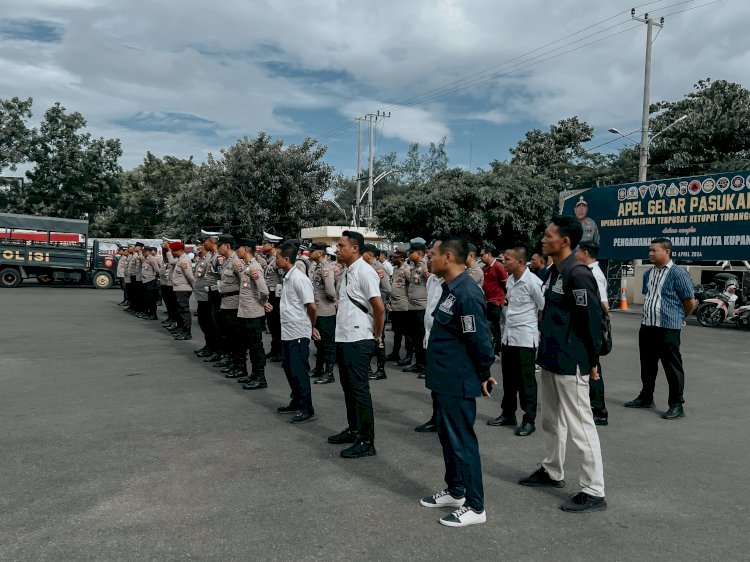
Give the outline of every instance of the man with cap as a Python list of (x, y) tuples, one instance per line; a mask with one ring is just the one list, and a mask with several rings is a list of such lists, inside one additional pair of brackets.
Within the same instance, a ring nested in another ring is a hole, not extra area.
[(424, 326), (424, 318), (427, 299), (427, 293), (426, 284), (427, 278), (431, 275), (425, 258), (426, 246), (422, 238), (414, 238), (411, 242), (408, 254), (411, 264), (408, 282), (408, 331), (414, 347), (415, 361), (413, 365), (404, 367), (401, 371), (421, 374), (425, 364), (425, 350), (423, 344), (425, 331)]
[(176, 259), (176, 263), (171, 273), (171, 279), (177, 307), (176, 311), (179, 329), (175, 334), (175, 339), (180, 340), (188, 340), (192, 339), (191, 331), (192, 325), (192, 317), (189, 304), (191, 295), (193, 291), (194, 279), (192, 264), (188, 256), (184, 250), (184, 244), (179, 241), (168, 244), (172, 254)]
[(317, 351), (316, 366), (312, 373), (312, 377), (316, 377), (315, 384), (327, 384), (335, 381), (334, 372), (334, 367), (336, 360), (335, 333), (336, 327), (336, 305), (337, 295), (336, 291), (334, 265), (326, 257), (327, 244), (316, 242), (310, 246), (311, 278), (317, 314), (315, 327), (320, 335), (320, 339), (314, 340)]
[(309, 257), (305, 255), (305, 251), (308, 251), (308, 246), (304, 240), (290, 240), (286, 242), (292, 243), (298, 246), (298, 254), (294, 263), (294, 266), (298, 268), (305, 276), (310, 277), (310, 262)]
[(169, 242), (165, 240), (162, 245), (162, 260), (160, 272), (160, 289), (164, 305), (167, 311), (167, 319), (162, 321), (162, 325), (170, 331), (177, 330), (178, 326), (177, 322), (176, 305), (171, 277), (174, 266), (176, 261), (169, 247)]
[(474, 244), (468, 243), (468, 249), (469, 253), (466, 262), (466, 266), (470, 277), (482, 288), (484, 283), (484, 271), (477, 261), (477, 248)]
[(220, 327), (223, 337), (227, 359), (213, 365), (218, 368), (222, 368), (226, 374), (241, 368), (246, 362), (245, 350), (241, 338), (241, 329), (238, 319), (239, 298), (241, 282), (241, 273), (245, 265), (238, 257), (235, 251), (238, 245), (234, 237), (227, 235), (220, 235), (218, 239), (218, 251), (224, 259), (221, 268), (219, 284), (219, 292), (221, 297), (220, 314)]
[(149, 320), (158, 320), (156, 312), (159, 288), (158, 283), (160, 271), (160, 264), (156, 256), (156, 247), (144, 247), (144, 260), (142, 266), (141, 278), (143, 283), (145, 302), (145, 313), (142, 317)]
[(130, 257), (128, 261), (128, 265), (127, 276), (129, 280), (129, 297), (130, 305), (125, 311), (133, 314), (140, 311), (140, 305), (138, 292), (138, 288), (136, 285), (137, 267), (139, 262), (140, 250), (143, 244), (139, 242), (132, 245), (129, 249), (129, 253)]
[(134, 312), (134, 316), (142, 316), (145, 311), (145, 293), (142, 280), (142, 266), (144, 258), (144, 254), (143, 254), (145, 245), (141, 242), (136, 242), (135, 247), (137, 258), (135, 262), (135, 292), (137, 296), (137, 308)]
[(202, 262), (203, 267), (202, 277), (206, 292), (208, 305), (207, 310), (204, 333), (206, 337), (206, 344), (207, 350), (198, 354), (204, 357), (204, 362), (219, 362), (227, 358), (224, 352), (226, 348), (223, 341), (223, 335), (220, 330), (220, 316), (221, 296), (219, 291), (220, 267), (220, 262), (223, 258), (218, 251), (218, 234), (210, 234), (203, 239), (203, 246), (206, 254)]
[(276, 256), (278, 249), (279, 243), (266, 238), (263, 241), (263, 251), (267, 260), (267, 266), (265, 270), (265, 278), (266, 284), (269, 290), (269, 302), (271, 305), (271, 311), (266, 313), (266, 322), (271, 335), (271, 349), (266, 355), (267, 359), (272, 362), (281, 362), (281, 334), (279, 304), (281, 292), (281, 280), (283, 274), (276, 265)]
[(116, 271), (117, 280), (123, 292), (123, 300), (119, 303), (120, 307), (128, 304), (128, 299), (125, 282), (125, 273), (127, 269), (128, 262), (127, 249), (120, 246), (118, 246), (117, 255), (118, 253), (118, 261)]
[[(391, 292), (391, 283), (384, 267), (377, 259), (379, 251), (375, 245), (371, 244), (364, 244), (362, 257), (376, 272), (380, 280), (380, 285), (381, 297), (384, 303), (388, 302), (389, 296)], [(380, 380), (388, 378), (385, 372), (385, 335), (383, 334), (378, 342), (376, 352), (377, 368), (376, 372), (370, 374), (369, 380)]]
[(393, 332), (393, 348), (390, 354), (385, 357), (386, 361), (402, 362), (400, 353), (402, 337), (405, 341), (406, 357), (403, 361), (403, 365), (410, 365), (413, 355), (413, 346), (407, 330), (408, 322), (408, 282), (410, 269), (406, 262), (406, 252), (401, 249), (396, 249), (393, 256), (394, 268), (391, 284), (391, 291), (389, 304), (391, 325)]
[(583, 196), (581, 195), (575, 206), (575, 214), (583, 230), (583, 237), (580, 242), (592, 242), (598, 245), (600, 241), (600, 236), (596, 222), (587, 216), (588, 210), (588, 205)]
[(211, 342), (212, 336), (211, 321), (211, 304), (209, 300), (208, 288), (214, 281), (205, 275), (208, 268), (207, 261), (211, 259), (212, 253), (207, 249), (205, 241), (208, 237), (201, 235), (197, 240), (199, 247), (194, 275), (195, 276), (194, 293), (195, 299), (197, 303), (198, 323), (204, 335), (205, 343), (203, 347), (194, 352), (200, 357), (206, 357), (211, 356), (215, 347)]
[[(253, 390), (267, 387), (265, 376), (265, 368), (266, 360), (262, 338), (266, 308), (268, 303), (269, 291), (266, 285), (262, 268), (255, 258), (256, 250), (256, 241), (249, 239), (240, 239), (237, 254), (244, 264), (241, 274), (241, 279), (238, 310), (238, 322), (242, 339), (239, 346), (242, 350), (242, 358), (237, 369), (227, 374), (229, 378), (237, 377), (239, 382), (245, 383), (242, 389)], [(249, 353), (252, 369), (252, 374), (248, 376), (245, 357), (245, 348)]]

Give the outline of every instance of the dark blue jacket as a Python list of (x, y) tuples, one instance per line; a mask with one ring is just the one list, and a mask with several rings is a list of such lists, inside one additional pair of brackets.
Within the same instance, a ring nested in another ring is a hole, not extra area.
[(555, 373), (575, 376), (577, 367), (585, 376), (598, 362), (602, 335), (602, 309), (596, 281), (588, 267), (576, 260), (572, 254), (558, 266), (552, 264), (545, 288), (545, 307), (539, 328), (541, 333), (538, 362), (542, 368)]
[(449, 283), (443, 283), (442, 288), (443, 292), (433, 314), (434, 321), (431, 329), (426, 357), (425, 386), (434, 392), (462, 398), (473, 398), (481, 396), (481, 383), (490, 377), (490, 368), (495, 361), (490, 330), (486, 315), (486, 304), (483, 292), (467, 273), (463, 272)]

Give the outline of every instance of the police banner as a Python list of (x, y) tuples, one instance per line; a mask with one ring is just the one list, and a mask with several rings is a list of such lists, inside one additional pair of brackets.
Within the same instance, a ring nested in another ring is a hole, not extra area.
[(600, 245), (600, 257), (607, 259), (647, 259), (650, 240), (664, 236), (673, 240), (673, 258), (685, 260), (750, 260), (750, 171), (742, 171), (594, 188), (580, 192), (564, 201), (563, 214), (577, 216), (584, 228), (584, 238), (598, 241)]

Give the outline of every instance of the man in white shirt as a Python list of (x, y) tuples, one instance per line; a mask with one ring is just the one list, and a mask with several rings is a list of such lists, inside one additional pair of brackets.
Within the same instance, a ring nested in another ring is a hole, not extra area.
[(337, 245), (338, 261), (347, 268), (340, 279), (336, 334), (337, 360), (342, 388), (344, 392), (348, 424), (347, 428), (338, 434), (327, 437), (330, 444), (354, 444), (341, 452), (342, 458), (357, 458), (375, 455), (374, 438), (374, 417), (369, 385), (370, 360), (383, 334), (384, 320), (384, 307), (380, 292), (380, 280), (374, 269), (362, 259), (364, 239), (361, 233), (354, 231), (344, 231)]
[(291, 389), (291, 401), (289, 405), (277, 408), (278, 413), (296, 413), (290, 423), (298, 424), (314, 419), (314, 411), (312, 403), (309, 371), (309, 351), (310, 339), (321, 339), (318, 331), (314, 327), (317, 314), (312, 283), (305, 273), (295, 266), (298, 247), (290, 243), (284, 243), (279, 246), (276, 256), (276, 266), (284, 272), (280, 302), (282, 358), (282, 365)]
[(515, 430), (516, 436), (530, 436), (535, 430), (535, 422), (537, 406), (537, 384), (535, 374), (535, 358), (538, 345), (538, 312), (544, 308), (544, 297), (542, 289), (542, 281), (526, 267), (529, 252), (524, 245), (517, 245), (506, 251), (504, 263), (509, 276), (506, 282), (507, 301), (502, 332), (502, 354), (503, 398), (501, 404), (502, 411), (500, 416), (486, 423), (492, 426), (516, 426), (517, 395), (524, 414), (522, 422)]
[[(599, 250), (599, 244), (591, 242), (581, 242), (575, 252), (576, 259), (589, 267), (593, 274), (597, 284), (600, 302), (605, 314), (608, 313), (609, 307), (607, 291), (607, 280), (597, 261)], [(604, 385), (601, 364), (598, 365), (599, 375), (599, 380), (589, 380), (590, 389), (589, 394), (595, 424), (600, 426), (608, 425), (608, 411), (606, 407), (604, 395)]]
[(389, 277), (393, 275), (394, 268), (393, 264), (389, 261), (388, 256), (386, 251), (382, 250), (379, 253), (378, 260), (381, 264)]
[[(429, 338), (434, 319), (433, 313), (438, 304), (443, 291), (442, 287), (444, 280), (436, 275), (432, 275), (426, 280), (427, 298), (427, 303), (424, 321), (425, 331), (424, 346), (428, 355), (431, 351), (428, 347)], [(437, 432), (436, 415), (437, 406), (435, 402), (436, 398), (433, 395), (433, 406), (431, 418), (426, 422), (414, 428), (419, 433)], [(417, 377), (424, 379), (427, 375), (423, 372)]]

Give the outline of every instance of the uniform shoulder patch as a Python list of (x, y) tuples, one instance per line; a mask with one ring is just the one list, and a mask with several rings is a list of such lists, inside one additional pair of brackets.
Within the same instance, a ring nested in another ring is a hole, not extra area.
[(474, 315), (466, 315), (461, 317), (462, 327), (463, 333), (472, 333), (476, 332), (476, 326), (475, 319)]
[(444, 301), (440, 305), (439, 309), (444, 312), (453, 315), (453, 306), (455, 303), (456, 299), (453, 294), (449, 294)]
[(575, 299), (576, 305), (581, 306), (588, 306), (587, 297), (587, 293), (586, 289), (575, 289), (571, 292), (573, 292)]
[(188, 263), (184, 261), (181, 263), (181, 267), (184, 269), (187, 269), (188, 265)]

